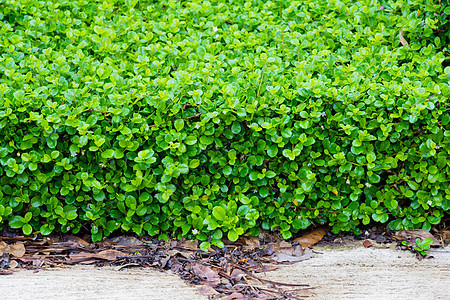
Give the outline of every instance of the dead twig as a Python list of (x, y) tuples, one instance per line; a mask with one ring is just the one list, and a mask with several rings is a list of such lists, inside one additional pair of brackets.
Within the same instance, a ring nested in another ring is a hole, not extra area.
[(190, 120), (190, 119), (198, 117), (202, 115), (202, 112), (198, 113), (189, 117), (186, 118), (189, 120)]
[(261, 278), (252, 274), (246, 269), (237, 265), (233, 265), (234, 267), (239, 269), (243, 271), (249, 276), (263, 283), (268, 283), (274, 285), (288, 286), (297, 287), (309, 287), (309, 285), (307, 284), (292, 284), (279, 282), (273, 281), (266, 279)]

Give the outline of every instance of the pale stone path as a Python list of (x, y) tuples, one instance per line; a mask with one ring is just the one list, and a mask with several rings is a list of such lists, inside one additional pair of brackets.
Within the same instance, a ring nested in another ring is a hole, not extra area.
[[(289, 283), (301, 283), (316, 286), (314, 299), (422, 299), (426, 300), (443, 299), (450, 300), (450, 247), (433, 252), (434, 259), (419, 261), (409, 252), (390, 249), (370, 248), (350, 248), (334, 250), (316, 247), (314, 256), (310, 259), (293, 265), (281, 266), (277, 271), (267, 272), (267, 279)], [(174, 274), (150, 269), (133, 268), (115, 271), (113, 267), (98, 268), (93, 266), (75, 266), (68, 268), (49, 268), (36, 273), (24, 270), (18, 271), (13, 275), (0, 276), (0, 299), (9, 300), (96, 299), (165, 299), (173, 300), (184, 299), (208, 299), (198, 294), (195, 286), (190, 286)]]
[(0, 276), (0, 300), (51, 300), (55, 299), (68, 300), (82, 299), (87, 300), (113, 299), (122, 300), (149, 299), (174, 300), (183, 299), (190, 300), (207, 298), (196, 293), (196, 287), (190, 286), (176, 275), (169, 272), (160, 272), (156, 270), (136, 268), (124, 269), (116, 272), (113, 267), (98, 268), (93, 266), (76, 266), (68, 268), (59, 268), (43, 270), (36, 273), (32, 271), (20, 271), (12, 275)]
[(432, 252), (434, 258), (420, 261), (410, 252), (388, 249), (359, 247), (354, 249), (334, 250), (315, 248), (322, 254), (316, 253), (311, 259), (267, 273), (269, 279), (277, 281), (296, 283), (305, 283), (317, 287), (314, 291), (317, 295), (312, 299), (410, 299), (419, 300), (450, 299), (450, 247), (438, 250), (442, 252)]

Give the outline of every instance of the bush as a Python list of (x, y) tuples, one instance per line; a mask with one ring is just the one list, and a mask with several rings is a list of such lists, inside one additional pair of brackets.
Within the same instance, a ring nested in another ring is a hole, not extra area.
[(46, 2), (45, 1), (0, 1), (0, 220), (13, 228), (22, 228), (24, 235), (37, 231), (45, 235), (54, 231), (78, 233), (83, 227), (91, 231), (93, 241), (120, 230), (166, 238), (170, 235), (195, 237), (205, 242), (201, 246), (220, 245), (224, 233), (232, 241), (244, 233), (257, 234), (260, 229), (279, 230), (285, 239), (315, 223), (329, 223), (335, 232), (343, 230), (359, 232), (358, 226), (373, 221), (389, 224), (390, 229), (413, 228), (431, 229), (449, 210), (450, 141), (448, 39), (450, 6), (429, 1), (257, 1), (99, 1), (87, 0)]

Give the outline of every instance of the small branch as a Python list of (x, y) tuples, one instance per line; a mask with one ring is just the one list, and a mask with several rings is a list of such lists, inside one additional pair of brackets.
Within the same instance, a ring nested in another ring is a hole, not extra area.
[(187, 103), (181, 103), (179, 104), (183, 105), (183, 109), (186, 109), (186, 107), (196, 107), (197, 109), (198, 105)]
[(262, 84), (264, 75), (265, 67), (265, 63), (264, 63), (261, 74), (261, 78), (257, 93), (257, 98), (259, 97), (260, 91)]
[(268, 283), (274, 285), (288, 286), (295, 287), (308, 287), (311, 285), (305, 284), (292, 284), (279, 282), (273, 281), (266, 279), (261, 278), (254, 275), (251, 272), (244, 268), (237, 265), (233, 264), (233, 267), (239, 269), (243, 271), (249, 276), (259, 281), (264, 283)]
[(156, 256), (154, 255), (129, 255), (125, 256), (117, 256), (116, 259), (136, 259), (149, 258), (153, 258)]
[(338, 211), (328, 210), (322, 208), (318, 208), (302, 207), (297, 207), (301, 209), (312, 210), (316, 210), (316, 209), (323, 212), (332, 213), (339, 213)]
[(112, 126), (112, 121), (106, 117), (108, 116), (105, 115), (105, 112), (98, 110), (89, 109), (85, 111), (92, 112), (101, 113), (105, 120), (107, 120)]
[(189, 117), (186, 118), (189, 120), (190, 120), (190, 119), (198, 117), (202, 115), (201, 111), (200, 113), (193, 115)]

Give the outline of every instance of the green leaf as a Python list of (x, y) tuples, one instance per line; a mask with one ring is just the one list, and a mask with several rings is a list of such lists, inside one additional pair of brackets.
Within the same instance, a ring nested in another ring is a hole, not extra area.
[(269, 194), (269, 189), (265, 186), (264, 186), (260, 188), (259, 191), (260, 196), (264, 198), (268, 196)]
[(75, 220), (78, 216), (77, 212), (75, 211), (71, 211), (66, 214), (66, 219), (69, 220)]
[(376, 160), (376, 156), (375, 153), (371, 152), (370, 152), (366, 154), (366, 158), (369, 163), (371, 163), (375, 161)]
[(177, 131), (181, 131), (183, 129), (184, 125), (184, 120), (180, 119), (177, 119), (176, 121), (175, 119), (174, 126)]
[(193, 145), (197, 143), (197, 138), (194, 136), (189, 136), (185, 138), (184, 142), (188, 145)]
[(289, 231), (286, 231), (282, 232), (282, 235), (283, 239), (290, 239), (292, 237), (292, 233)]
[(90, 125), (91, 126), (95, 125), (97, 123), (98, 119), (99, 118), (95, 115), (90, 115), (86, 121), (86, 123)]
[(248, 205), (243, 205), (239, 207), (237, 213), (238, 216), (244, 216), (248, 213), (250, 209)]
[(223, 174), (228, 176), (229, 175), (232, 173), (232, 167), (227, 165), (227, 167), (226, 165), (223, 169)]
[(266, 172), (265, 175), (266, 178), (273, 178), (277, 175), (274, 171), (270, 171), (270, 170)]
[(325, 160), (321, 159), (316, 159), (318, 160), (314, 160), (314, 163), (318, 166), (324, 166), (325, 164)]
[(420, 186), (416, 182), (412, 181), (407, 181), (408, 186), (413, 190), (418, 190)]
[(97, 201), (103, 201), (106, 197), (105, 193), (103, 193), (105, 192), (101, 190), (97, 193), (93, 193), (93, 198)]
[(24, 224), (24, 222), (22, 220), (23, 218), (19, 216), (13, 216), (9, 221), (9, 226), (14, 229), (19, 228), (21, 228)]
[(205, 241), (199, 244), (201, 245), (199, 247), (202, 251), (207, 252), (211, 249), (208, 249), (211, 247), (211, 243), (209, 242), (205, 242)]
[(52, 159), (57, 159), (59, 157), (60, 153), (59, 151), (55, 150), (56, 151), (52, 151), (52, 153), (50, 155)]
[(205, 48), (201, 46), (197, 48), (197, 52), (199, 57), (203, 58), (205, 56), (206, 52)]
[(274, 157), (278, 154), (278, 146), (276, 145), (271, 145), (267, 150), (267, 152), (268, 156), (273, 158)]
[(200, 138), (200, 142), (203, 144), (208, 145), (212, 144), (214, 141), (214, 137), (210, 136), (201, 136)]
[(301, 229), (305, 229), (311, 224), (309, 220), (305, 218), (295, 218), (292, 223), (293, 228), (297, 230)]
[(141, 205), (137, 208), (136, 213), (139, 216), (144, 216), (147, 212), (147, 207), (143, 205)]
[(28, 224), (24, 224), (22, 228), (22, 230), (25, 236), (26, 235), (30, 235), (32, 232), (32, 226)]
[(23, 100), (24, 96), (24, 91), (22, 90), (18, 90), (14, 92), (13, 95), (15, 99), (20, 101)]
[(45, 236), (48, 235), (50, 235), (53, 231), (54, 228), (51, 228), (55, 226), (52, 226), (48, 225), (50, 224), (44, 224), (42, 225), (41, 225), (40, 229), (40, 233)]
[(348, 222), (350, 219), (348, 215), (343, 213), (339, 213), (337, 217), (340, 222)]
[(49, 139), (48, 138), (47, 143), (48, 147), (52, 149), (54, 149), (55, 148), (57, 144), (57, 140)]
[(0, 148), (0, 158), (6, 157), (8, 154), (8, 150), (5, 148)]
[(372, 183), (379, 183), (381, 181), (381, 177), (377, 174), (372, 174), (374, 175), (367, 177), (369, 178), (369, 182)]
[(27, 212), (24, 217), (23, 220), (24, 223), (28, 223), (31, 219), (32, 218), (32, 214), (31, 212)]
[(231, 127), (231, 131), (235, 134), (239, 134), (241, 131), (241, 124), (239, 122), (235, 121), (235, 123), (234, 121)]
[(136, 198), (133, 197), (133, 196), (129, 196), (127, 197), (125, 202), (128, 207), (133, 210), (136, 210), (136, 207), (137, 203)]
[(388, 222), (386, 221), (390, 218), (389, 217), (386, 213), (380, 213), (378, 214), (374, 214), (372, 215), (372, 219), (377, 222), (383, 223)]
[(106, 159), (109, 158), (109, 159), (113, 158), (115, 153), (113, 149), (109, 149), (105, 150), (105, 151), (101, 153), (101, 156)]
[(236, 241), (239, 237), (239, 235), (235, 229), (230, 229), (232, 230), (228, 231), (227, 236), (230, 241)]
[(189, 168), (194, 169), (198, 167), (200, 165), (200, 161), (197, 159), (192, 159), (189, 163)]
[(296, 155), (293, 150), (288, 149), (284, 149), (282, 152), (283, 156), (286, 156), (284, 157), (291, 159), (289, 160), (294, 160), (296, 156)]
[(227, 215), (225, 209), (223, 207), (217, 206), (218, 207), (214, 207), (212, 213), (214, 217), (218, 220), (223, 221), (227, 219)]

